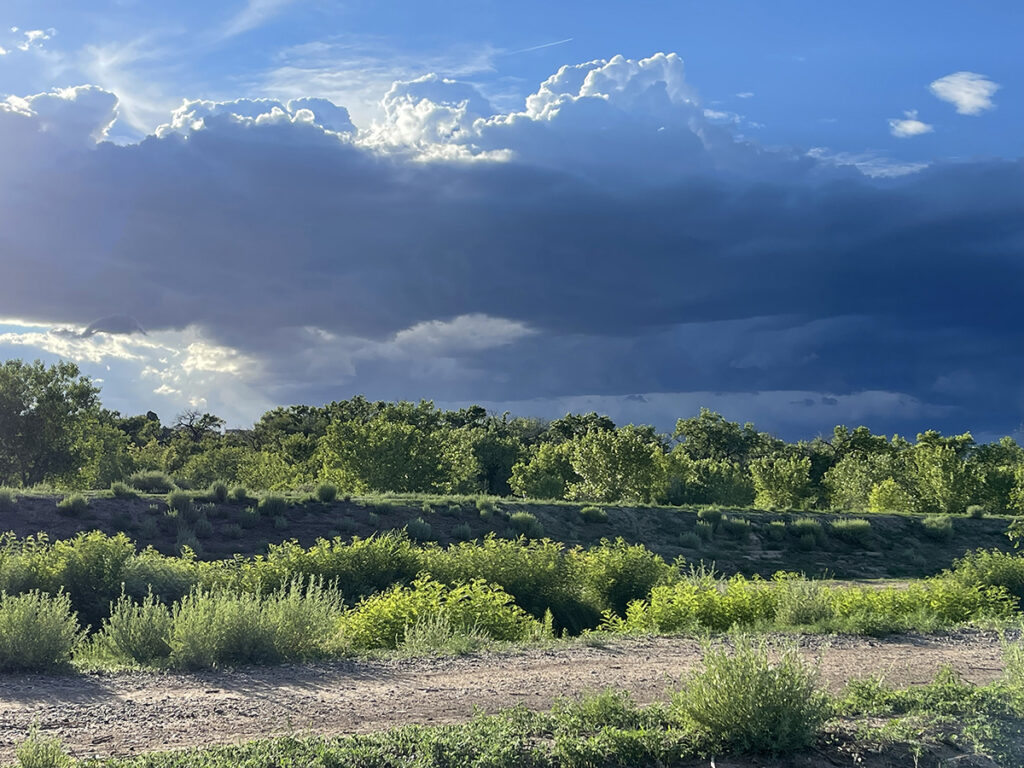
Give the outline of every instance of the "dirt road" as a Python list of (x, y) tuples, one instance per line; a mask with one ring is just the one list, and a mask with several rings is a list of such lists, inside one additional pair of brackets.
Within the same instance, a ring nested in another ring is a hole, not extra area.
[[(371, 731), (409, 723), (437, 724), (464, 720), (479, 706), (489, 711), (518, 704), (545, 709), (554, 698), (612, 686), (630, 690), (641, 703), (665, 698), (679, 677), (700, 662), (700, 643), (677, 638), (623, 639), (604, 647), (569, 645), (554, 649), (458, 658), (351, 662), (259, 668), (199, 674), (124, 673), (70, 676), (0, 675), (0, 764), (12, 758), (14, 746), (35, 722), (46, 733), (58, 735), (76, 757), (116, 755), (234, 742), (287, 733), (339, 734)], [(1000, 642), (994, 633), (960, 632), (940, 637), (903, 636), (884, 640), (841, 638), (804, 638), (801, 651), (820, 664), (823, 685), (836, 689), (851, 678), (881, 673), (896, 685), (928, 682), (942, 665), (951, 665), (967, 679), (982, 684), (998, 677), (1002, 669)]]

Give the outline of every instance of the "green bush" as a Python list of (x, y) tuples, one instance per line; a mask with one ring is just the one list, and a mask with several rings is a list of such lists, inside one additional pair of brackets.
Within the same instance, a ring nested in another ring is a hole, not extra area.
[(284, 515), (280, 515), (273, 518), (274, 530), (281, 531), (289, 529), (289, 521)]
[(699, 520), (709, 525), (713, 528), (717, 526), (722, 519), (723, 514), (720, 510), (713, 508), (705, 508), (698, 511), (697, 515)]
[(993, 587), (1003, 587), (1020, 602), (1024, 599), (1024, 557), (994, 549), (980, 550), (965, 553), (963, 558), (954, 561), (953, 567), (945, 573), (964, 586)]
[(433, 531), (432, 526), (421, 517), (410, 520), (406, 525), (405, 529), (408, 534), (413, 540), (422, 542), (433, 540)]
[(238, 523), (243, 529), (251, 529), (257, 527), (260, 523), (261, 517), (259, 513), (255, 508), (250, 507), (244, 509), (239, 512)]
[(191, 514), (193, 506), (192, 496), (189, 492), (181, 490), (173, 490), (167, 494), (166, 502), (168, 509), (172, 510), (178, 515), (180, 519), (185, 519)]
[(702, 539), (696, 532), (688, 532), (680, 536), (679, 543), (679, 547), (686, 549), (699, 549), (702, 544)]
[(166, 659), (171, 651), (169, 642), (172, 622), (171, 611), (150, 592), (140, 604), (124, 595), (112, 606), (110, 615), (92, 641), (94, 653), (125, 663), (151, 664)]
[(825, 532), (820, 522), (812, 518), (799, 518), (792, 523), (791, 530), (798, 537), (802, 537), (808, 534), (812, 535), (816, 541), (824, 541), (825, 537)]
[(262, 516), (274, 518), (286, 516), (288, 508), (287, 500), (282, 496), (278, 495), (265, 495), (260, 500), (257, 509)]
[(777, 578), (775, 622), (784, 627), (804, 627), (816, 625), (834, 618), (830, 593), (821, 583), (795, 576)]
[(587, 506), (579, 509), (579, 514), (582, 520), (588, 524), (603, 524), (608, 522), (608, 514), (603, 508), (595, 506)]
[(485, 498), (480, 498), (476, 500), (476, 507), (482, 518), (483, 517), (490, 517), (495, 511), (495, 504), (493, 500)]
[(221, 533), (224, 538), (230, 540), (237, 540), (242, 538), (244, 534), (241, 526), (237, 524), (228, 524), (223, 527)]
[(143, 471), (132, 474), (127, 480), (128, 484), (132, 487), (145, 493), (168, 493), (174, 489), (175, 485), (171, 478), (165, 473), (158, 471)]
[(774, 662), (765, 645), (754, 645), (748, 640), (738, 637), (733, 651), (705, 646), (703, 669), (689, 676), (672, 701), (673, 711), (683, 723), (691, 724), (702, 747), (711, 753), (756, 754), (787, 754), (808, 748), (815, 743), (820, 728), (831, 714), (828, 698), (818, 690), (816, 673), (805, 665), (795, 647), (786, 648)]
[(89, 510), (89, 502), (82, 494), (72, 494), (66, 496), (57, 503), (57, 507), (59, 514), (70, 517), (78, 517), (83, 515)]
[(801, 535), (798, 540), (798, 546), (801, 551), (814, 551), (818, 545), (818, 538), (812, 532), (808, 532)]
[(230, 497), (234, 502), (241, 503), (247, 503), (249, 500), (248, 490), (243, 486), (235, 486), (230, 492)]
[(210, 538), (214, 532), (214, 527), (205, 514), (199, 517), (195, 522), (193, 526), (193, 530), (197, 538), (201, 540)]
[(714, 528), (713, 524), (705, 521), (697, 521), (695, 528), (695, 532), (703, 541), (710, 541), (713, 536)]
[(0, 487), (0, 513), (8, 513), (13, 512), (17, 505), (17, 496), (14, 490), (6, 487)]
[(766, 534), (768, 539), (773, 542), (781, 542), (786, 538), (787, 532), (787, 527), (785, 521), (770, 521), (766, 529)]
[(13, 670), (48, 671), (66, 666), (70, 661), (73, 653), (83, 638), (68, 595), (62, 592), (55, 596), (33, 590), (20, 595), (0, 594), (0, 671)]
[(404, 655), (411, 656), (440, 655), (455, 656), (476, 652), (487, 646), (492, 640), (474, 625), (470, 627), (457, 626), (447, 612), (425, 614), (418, 617), (413, 624), (406, 627), (405, 634), (397, 649)]
[(407, 630), (425, 617), (445, 616), (451, 627), (460, 632), (476, 632), (493, 640), (506, 641), (526, 640), (541, 633), (541, 625), (513, 602), (513, 598), (499, 587), (479, 579), (450, 587), (426, 577), (420, 577), (409, 587), (395, 587), (383, 593), (366, 598), (352, 611), (346, 614), (342, 622), (342, 637), (344, 642), (354, 649), (395, 648), (403, 643)]
[(456, 526), (452, 529), (452, 537), (459, 541), (468, 541), (472, 539), (472, 529), (469, 524), (464, 522)]
[(674, 574), (673, 569), (665, 563), (661, 556), (651, 552), (641, 545), (631, 545), (621, 537), (612, 542), (603, 539), (599, 546), (585, 550), (577, 549), (570, 551), (568, 556), (573, 582), (579, 586), (583, 600), (603, 611), (610, 611), (618, 615), (625, 615), (628, 606), (632, 601), (645, 599), (655, 586), (669, 580)]
[(870, 545), (871, 537), (871, 522), (864, 519), (842, 519), (831, 522), (830, 528), (837, 537), (851, 545), (866, 548)]
[(528, 538), (542, 538), (544, 534), (544, 530), (542, 525), (532, 513), (523, 511), (514, 513), (509, 516), (509, 523), (512, 529), (516, 534), (524, 536)]
[(226, 483), (222, 481), (216, 481), (211, 484), (207, 491), (207, 497), (216, 503), (221, 504), (226, 503), (229, 497), (229, 489)]
[(316, 496), (319, 501), (323, 503), (331, 503), (336, 500), (338, 491), (335, 485), (327, 483), (318, 484), (316, 491)]
[(58, 737), (41, 736), (35, 726), (29, 732), (27, 738), (18, 744), (15, 749), (15, 755), (18, 761), (16, 768), (71, 768), (75, 761), (66, 753)]
[(929, 515), (921, 520), (925, 535), (929, 538), (939, 541), (949, 541), (953, 536), (953, 522), (951, 517), (947, 515)]
[(175, 543), (175, 550), (183, 557), (189, 552), (196, 556), (202, 555), (202, 547), (196, 534), (188, 526), (183, 526), (179, 528)]
[(980, 505), (971, 505), (967, 507), (966, 512), (969, 517), (976, 519), (984, 518), (986, 514), (986, 510), (984, 506)]
[(750, 524), (748, 520), (741, 518), (723, 517), (720, 522), (721, 529), (730, 537), (742, 541), (746, 540), (749, 536), (750, 530)]
[(120, 499), (130, 499), (139, 497), (137, 491), (135, 490), (125, 482), (118, 481), (111, 484), (110, 489), (111, 492), (114, 497)]

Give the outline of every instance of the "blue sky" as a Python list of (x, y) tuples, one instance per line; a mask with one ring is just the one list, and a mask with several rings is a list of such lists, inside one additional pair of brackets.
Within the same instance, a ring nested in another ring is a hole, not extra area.
[(630, 4), (251, 0), (247, 3), (8, 0), (0, 14), (0, 254), (0, 356), (70, 358), (103, 381), (106, 402), (126, 412), (155, 410), (166, 417), (194, 403), (244, 425), (270, 405), (350, 396), (429, 398), (551, 416), (570, 408), (603, 409), (621, 421), (671, 422), (705, 404), (790, 436), (806, 436), (844, 421), (909, 432), (934, 424), (987, 436), (1017, 431), (1024, 420), (1019, 305), (1022, 264), (1024, 13), (1016, 3), (635, 2)]

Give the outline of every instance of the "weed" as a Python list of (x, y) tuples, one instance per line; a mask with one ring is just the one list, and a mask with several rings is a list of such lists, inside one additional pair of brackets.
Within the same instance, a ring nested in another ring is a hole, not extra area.
[(608, 522), (608, 513), (602, 508), (595, 506), (586, 506), (579, 509), (579, 514), (584, 523), (591, 524), (603, 524)]

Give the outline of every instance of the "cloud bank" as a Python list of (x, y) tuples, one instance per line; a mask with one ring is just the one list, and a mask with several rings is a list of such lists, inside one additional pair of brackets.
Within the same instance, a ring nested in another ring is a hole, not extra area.
[[(449, 403), (476, 401), (546, 412), (573, 402), (599, 402), (636, 420), (664, 420), (675, 402), (684, 416), (702, 399), (786, 433), (814, 431), (845, 420), (866, 420), (887, 432), (931, 425), (1011, 432), (1024, 417), (1018, 362), (1024, 176), (1020, 161), (963, 162), (866, 175), (852, 159), (756, 144), (706, 116), (679, 56), (659, 54), (639, 61), (618, 57), (560, 68), (514, 111), (500, 112), (470, 84), (432, 76), (394, 84), (383, 97), (383, 120), (357, 129), (344, 108), (322, 99), (187, 101), (152, 135), (135, 145), (117, 146), (103, 141), (118, 114), (116, 95), (88, 87), (0, 101), (0, 252), (7, 278), (0, 282), (3, 315), (77, 330), (78, 338), (16, 329), (0, 336), (0, 353), (30, 357), (34, 348), (123, 369), (123, 407), (144, 410), (162, 396), (171, 410), (197, 400), (240, 422), (276, 402), (317, 402), (363, 393), (374, 398), (430, 398)], [(96, 317), (130, 317), (148, 336), (117, 322), (85, 332)]]

